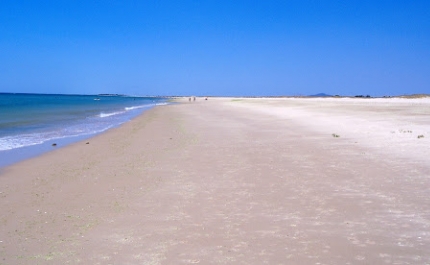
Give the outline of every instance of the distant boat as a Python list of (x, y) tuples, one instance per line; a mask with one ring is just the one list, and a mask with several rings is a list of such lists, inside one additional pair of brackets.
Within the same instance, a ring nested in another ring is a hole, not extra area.
[(99, 101), (100, 99), (101, 98), (96, 98), (93, 100)]

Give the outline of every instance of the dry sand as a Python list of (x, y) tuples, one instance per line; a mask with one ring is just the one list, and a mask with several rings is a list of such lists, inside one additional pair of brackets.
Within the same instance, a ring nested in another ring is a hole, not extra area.
[(77, 143), (3, 169), (0, 175), (0, 264), (430, 264), (430, 100), (423, 99), (211, 99), (188, 103), (187, 98), (180, 104), (156, 107), (121, 127), (83, 142)]

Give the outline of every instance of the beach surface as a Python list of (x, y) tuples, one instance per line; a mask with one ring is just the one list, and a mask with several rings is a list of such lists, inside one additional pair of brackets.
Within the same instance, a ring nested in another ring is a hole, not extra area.
[(430, 98), (408, 99), (292, 98), (199, 98), (194, 102), (178, 98), (179, 104), (158, 106), (125, 124), (88, 140), (64, 147), (56, 146), (53, 151), (0, 170), (0, 264), (430, 264)]

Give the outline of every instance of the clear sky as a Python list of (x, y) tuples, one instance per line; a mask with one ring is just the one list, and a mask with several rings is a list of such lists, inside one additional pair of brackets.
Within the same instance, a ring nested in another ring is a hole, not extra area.
[(324, 1), (288, 0), (273, 1), (267, 0), (161, 1), (69, 0), (35, 1), (1, 0), (0, 8), (0, 92), (20, 92), (81, 94), (114, 93), (145, 95), (220, 95), (230, 96), (245, 95), (251, 96), (268, 95), (307, 95), (321, 92), (343, 95), (368, 94), (374, 96), (422, 93), (430, 93), (430, 1), (410, 0), (401, 1), (361, 0)]

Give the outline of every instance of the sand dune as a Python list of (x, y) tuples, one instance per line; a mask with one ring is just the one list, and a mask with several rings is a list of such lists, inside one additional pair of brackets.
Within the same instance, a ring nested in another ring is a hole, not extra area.
[(90, 139), (90, 144), (78, 143), (4, 169), (0, 176), (0, 258), (0, 264), (266, 264), (430, 264), (430, 154), (430, 102), (426, 99), (252, 99), (211, 98), (194, 102), (177, 100), (184, 103), (157, 107), (121, 127)]

